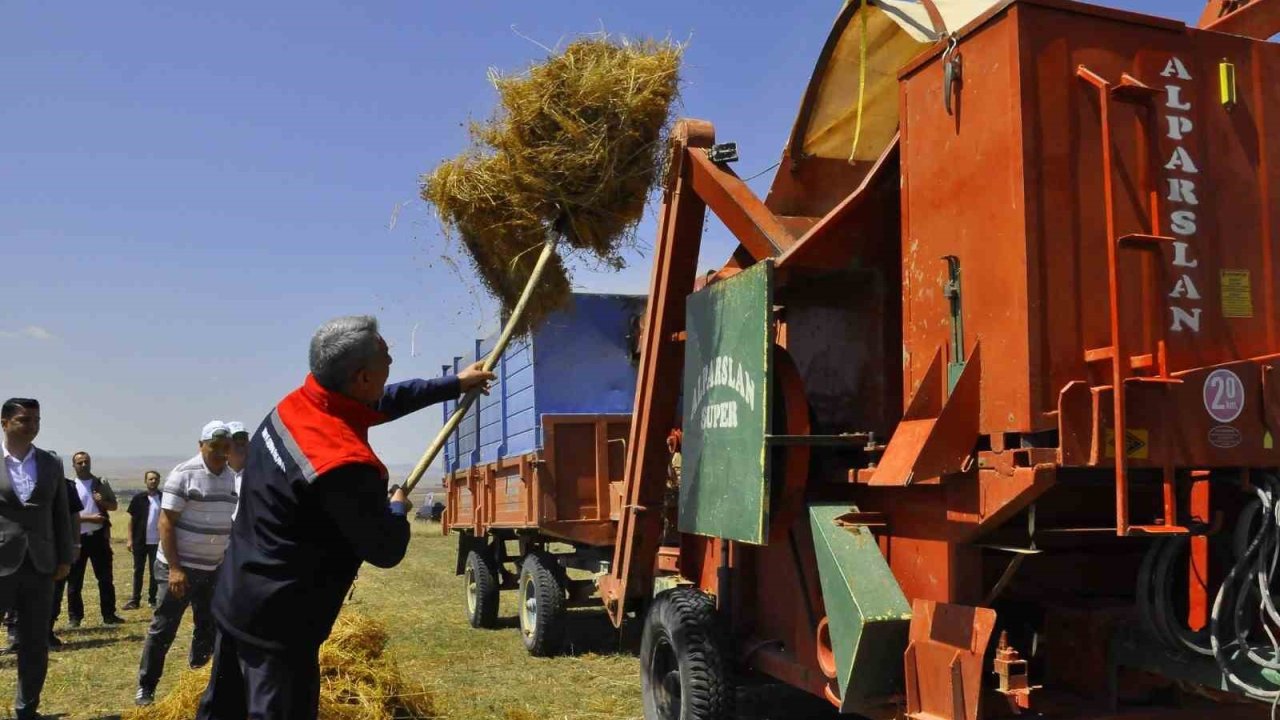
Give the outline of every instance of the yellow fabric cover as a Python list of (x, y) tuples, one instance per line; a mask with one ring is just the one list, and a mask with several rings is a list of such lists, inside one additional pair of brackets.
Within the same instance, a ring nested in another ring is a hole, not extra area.
[[(898, 90), (898, 71), (935, 40), (927, 13), (919, 3), (906, 0), (866, 0), (874, 4), (864, 4), (845, 27), (825, 70), (802, 144), (805, 155), (852, 161), (873, 161), (878, 159), (897, 131), (899, 119)], [(948, 30), (954, 33), (1001, 0), (934, 0)]]
[[(899, 117), (898, 98), (898, 71), (927, 45), (913, 38), (882, 10), (873, 6), (865, 6), (855, 13), (838, 41), (821, 82), (803, 144), (805, 155), (837, 159), (873, 161), (878, 158), (897, 130)], [(858, 128), (860, 104), (861, 110), (860, 133)], [(854, 148), (855, 133), (859, 138)]]

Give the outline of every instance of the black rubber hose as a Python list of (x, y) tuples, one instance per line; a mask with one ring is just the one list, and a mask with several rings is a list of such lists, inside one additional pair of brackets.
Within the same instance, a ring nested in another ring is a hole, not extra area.
[[(1273, 507), (1268, 494), (1258, 490), (1264, 509), (1263, 521), (1256, 534), (1243, 555), (1239, 557), (1223, 582), (1215, 598), (1210, 618), (1210, 638), (1215, 660), (1224, 677), (1232, 684), (1242, 689), (1252, 696), (1260, 699), (1273, 700), (1280, 697), (1280, 690), (1264, 690), (1256, 687), (1239, 678), (1231, 669), (1230, 662), (1220, 638), (1221, 613), (1230, 589), (1240, 575), (1250, 564), (1250, 559), (1257, 552), (1273, 523)], [(1238, 644), (1238, 639), (1231, 644)]]
[(1151, 543), (1143, 558), (1138, 571), (1138, 579), (1136, 591), (1136, 604), (1141, 625), (1145, 633), (1154, 640), (1162, 641), (1163, 637), (1155, 621), (1153, 594), (1154, 572), (1155, 563), (1166, 540), (1165, 538), (1160, 538)]
[(1175, 648), (1206, 656), (1213, 656), (1213, 650), (1209, 643), (1207, 627), (1197, 633), (1175, 619), (1177, 612), (1173, 604), (1173, 580), (1171, 568), (1175, 559), (1182, 556), (1190, 543), (1190, 536), (1179, 536), (1168, 540), (1160, 552), (1156, 564), (1154, 579), (1155, 596), (1157, 600), (1155, 607), (1155, 621), (1158, 627), (1162, 629), (1167, 642)]

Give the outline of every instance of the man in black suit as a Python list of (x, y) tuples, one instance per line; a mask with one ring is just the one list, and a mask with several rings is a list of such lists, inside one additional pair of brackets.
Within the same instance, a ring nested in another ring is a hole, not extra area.
[(18, 618), (17, 687), (13, 709), (18, 720), (35, 720), (41, 717), (37, 711), (48, 665), (48, 635), (55, 581), (65, 578), (69, 574), (73, 550), (72, 528), (61, 461), (32, 445), (41, 427), (39, 402), (31, 399), (13, 398), (0, 405), (0, 427), (3, 431), (3, 460), (0, 464), (0, 612), (15, 610)]

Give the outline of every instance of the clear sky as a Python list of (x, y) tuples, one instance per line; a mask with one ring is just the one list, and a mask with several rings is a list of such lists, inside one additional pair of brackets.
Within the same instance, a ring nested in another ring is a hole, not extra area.
[[(418, 176), (464, 147), (466, 120), (488, 115), (496, 98), (485, 77), (489, 66), (515, 72), (546, 54), (540, 47), (601, 29), (624, 35), (669, 37), (688, 42), (680, 115), (713, 120), (721, 139), (739, 142), (743, 177), (774, 164), (839, 1), (705, 0), (473, 2), (154, 2), (66, 3), (18, 1), (0, 10), (0, 325), (0, 396), (35, 396), (43, 402), (44, 427), (38, 444), (65, 452), (81, 447), (101, 456), (193, 454), (200, 426), (211, 417), (254, 424), (305, 376), (307, 341), (321, 321), (340, 314), (375, 313), (394, 352), (393, 378), (436, 375), (441, 364), (494, 326), (493, 309), (477, 288), (439, 259), (447, 249), (435, 220), (417, 195)], [(391, 463), (414, 461), (441, 422), (434, 408), (374, 432), (374, 447)], [(638, 251), (622, 274), (577, 273), (576, 282), (585, 290), (646, 292), (648, 255)], [(1121, 0), (1115, 5), (1194, 23), (1202, 4), (1187, 0)], [(704, 268), (724, 260), (730, 249), (725, 231), (712, 227), (704, 248)], [(654, 235), (651, 211), (640, 233), (647, 248)], [(752, 184), (764, 193), (770, 175)]]

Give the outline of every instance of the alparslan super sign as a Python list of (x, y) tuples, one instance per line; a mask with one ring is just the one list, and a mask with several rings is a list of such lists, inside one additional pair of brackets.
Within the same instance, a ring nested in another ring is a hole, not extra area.
[(756, 383), (745, 370), (741, 363), (726, 355), (722, 355), (714, 358), (703, 367), (696, 383), (693, 401), (693, 408), (702, 408), (698, 411), (699, 423), (702, 428), (737, 427), (737, 401), (717, 402), (703, 409), (702, 404), (710, 390), (717, 387), (726, 387), (735, 391), (753, 411), (756, 404)]

